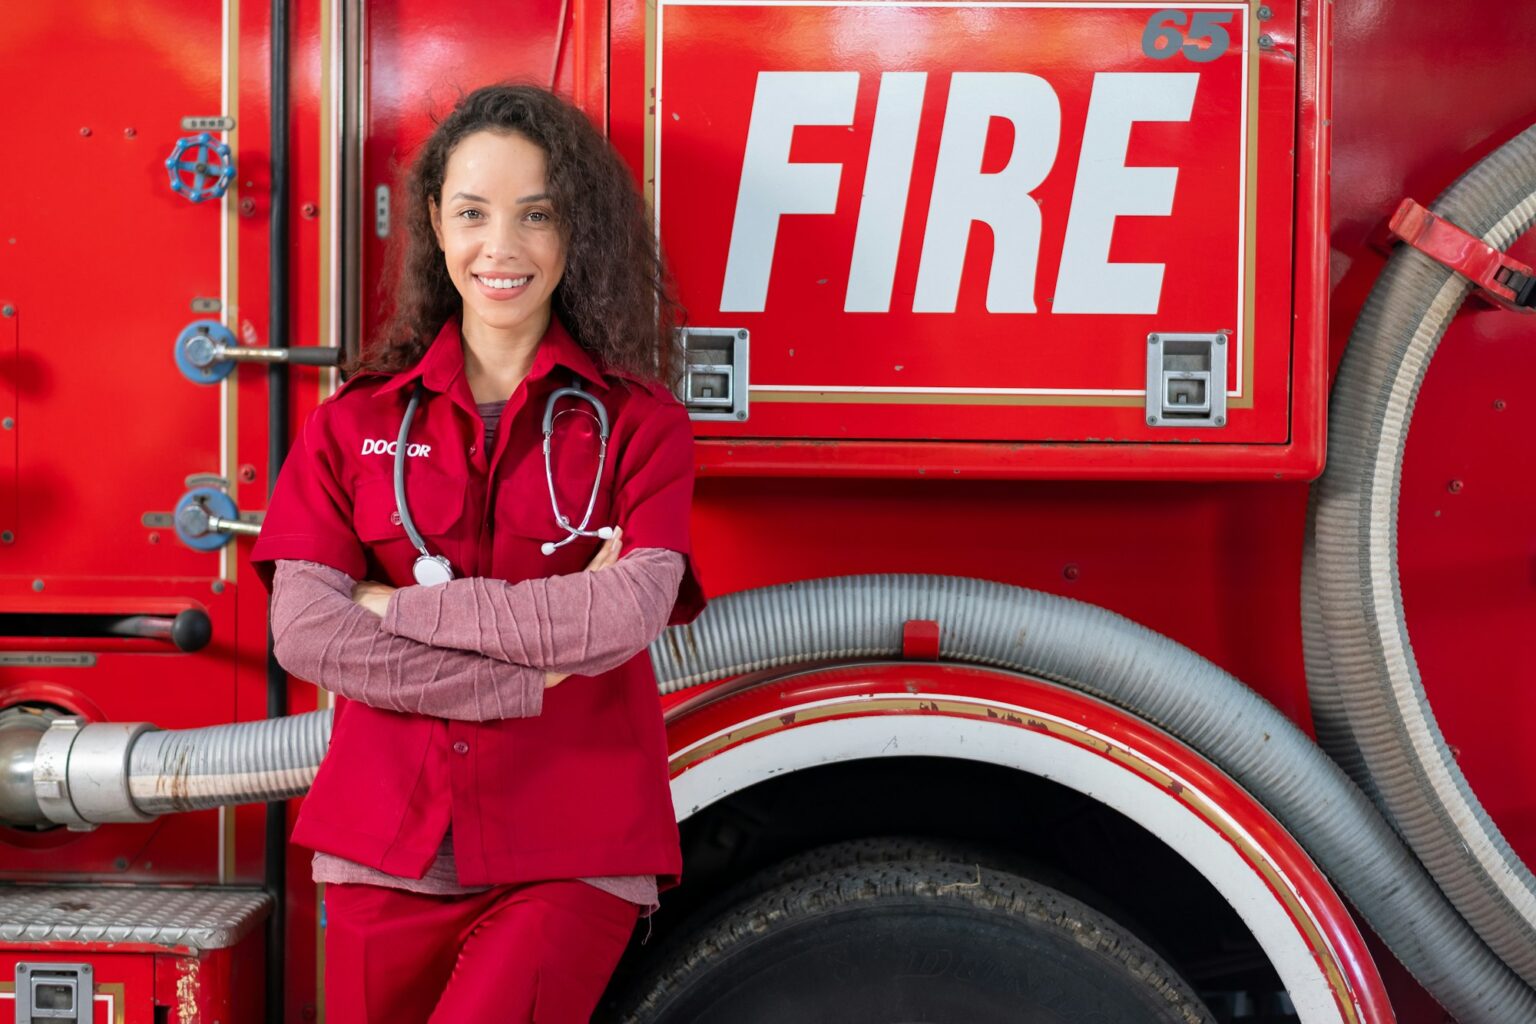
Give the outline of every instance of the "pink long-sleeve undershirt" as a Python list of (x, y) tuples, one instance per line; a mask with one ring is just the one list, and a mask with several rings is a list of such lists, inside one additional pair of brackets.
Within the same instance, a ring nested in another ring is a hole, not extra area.
[[(350, 600), (354, 581), (336, 569), (310, 562), (279, 560), (273, 580), (272, 626), (277, 660), (292, 673), (362, 703), (404, 712), (478, 721), (536, 715), (541, 712), (545, 670), (590, 676), (607, 671), (643, 651), (664, 627), (686, 566), (682, 555), (664, 548), (631, 550), (606, 570), (509, 583), (472, 577), (433, 588), (407, 587), (394, 592), (383, 620)], [(329, 854), (315, 853), (312, 875), (316, 881), (379, 884), (441, 895), (483, 891), (458, 885), (449, 834), (422, 879), (399, 878)], [(654, 875), (587, 878), (582, 880), (641, 905), (647, 917), (658, 907)]]

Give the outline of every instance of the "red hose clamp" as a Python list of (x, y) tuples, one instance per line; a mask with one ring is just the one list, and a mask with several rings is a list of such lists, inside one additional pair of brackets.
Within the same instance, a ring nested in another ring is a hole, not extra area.
[(940, 641), (941, 631), (940, 624), (934, 620), (907, 620), (903, 625), (902, 635), (903, 657), (908, 660), (937, 660), (940, 655)]
[(1394, 214), (1388, 227), (1394, 236), (1476, 284), (1482, 295), (1501, 307), (1524, 313), (1536, 312), (1536, 271), (1430, 211), (1410, 198), (1404, 198)]

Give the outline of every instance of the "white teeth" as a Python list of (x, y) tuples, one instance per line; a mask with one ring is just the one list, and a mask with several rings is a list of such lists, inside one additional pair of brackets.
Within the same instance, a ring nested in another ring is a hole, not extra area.
[(525, 285), (529, 280), (529, 275), (513, 279), (496, 279), (477, 275), (481, 281), (489, 287), (499, 289), (508, 289)]

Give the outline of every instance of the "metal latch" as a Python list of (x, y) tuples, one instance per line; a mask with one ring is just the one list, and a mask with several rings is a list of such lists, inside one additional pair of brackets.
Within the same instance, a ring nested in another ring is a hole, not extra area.
[(684, 368), (679, 398), (688, 410), (692, 419), (743, 421), (748, 418), (748, 359), (749, 331), (738, 328), (684, 327), (675, 332)]
[(32, 963), (18, 962), (15, 966), (15, 1024), (57, 1024), (62, 1021), (89, 1024), (93, 1019), (94, 985), (91, 965), (86, 963)]
[(1211, 333), (1151, 333), (1147, 339), (1146, 423), (1153, 427), (1221, 427), (1226, 425), (1226, 331)]

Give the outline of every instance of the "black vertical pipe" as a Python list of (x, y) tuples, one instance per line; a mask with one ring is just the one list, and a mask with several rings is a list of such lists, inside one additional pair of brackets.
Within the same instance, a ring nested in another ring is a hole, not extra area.
[[(289, 345), (288, 31), (286, 0), (271, 0), (270, 83), (269, 346), (276, 348)], [(287, 803), (270, 801), (266, 806), (264, 883), (273, 900), (273, 912), (267, 923), (265, 987), (266, 1021), (277, 1024), (284, 1020), (286, 988), (286, 909)], [(268, 367), (269, 413), (268, 493), (275, 485), (289, 446), (289, 382), (286, 364), (276, 362)], [(267, 660), (267, 715), (272, 719), (288, 714), (287, 674), (274, 657), (269, 630)]]

